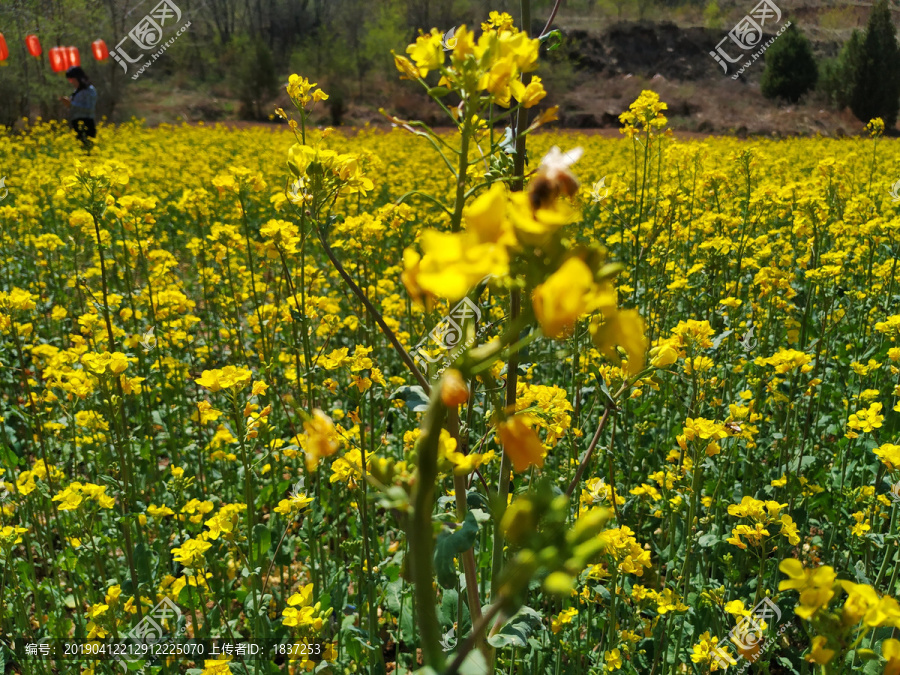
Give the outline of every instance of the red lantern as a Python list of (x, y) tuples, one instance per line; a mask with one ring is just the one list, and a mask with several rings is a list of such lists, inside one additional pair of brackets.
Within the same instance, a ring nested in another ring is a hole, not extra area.
[(98, 61), (104, 61), (109, 57), (109, 53), (105, 41), (101, 39), (99, 39), (92, 42), (91, 46), (94, 58)]
[(70, 68), (74, 66), (80, 66), (80, 57), (79, 50), (75, 46), (70, 46), (65, 48), (67, 60), (67, 68)]
[(25, 37), (26, 48), (31, 56), (39, 58), (42, 54), (42, 49), (38, 36), (31, 34)]
[(66, 55), (64, 48), (56, 46), (51, 48), (48, 53), (50, 66), (53, 72), (56, 73), (67, 70)]
[(0, 62), (5, 61), (8, 57), (9, 53), (6, 41), (2, 33), (0, 33)]

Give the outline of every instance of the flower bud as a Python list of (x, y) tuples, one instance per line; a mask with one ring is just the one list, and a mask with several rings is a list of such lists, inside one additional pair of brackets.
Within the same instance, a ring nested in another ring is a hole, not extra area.
[(441, 399), (444, 404), (449, 407), (454, 407), (462, 404), (468, 401), (469, 395), (469, 390), (459, 370), (449, 369), (444, 374), (441, 384)]

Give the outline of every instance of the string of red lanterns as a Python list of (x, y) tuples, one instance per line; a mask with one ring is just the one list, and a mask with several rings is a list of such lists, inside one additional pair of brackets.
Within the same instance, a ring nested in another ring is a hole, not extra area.
[[(48, 58), (50, 67), (53, 72), (62, 72), (71, 67), (81, 65), (80, 51), (74, 46), (55, 46), (48, 49)], [(30, 34), (25, 37), (25, 44), (28, 52), (31, 56), (40, 59), (43, 53), (42, 47), (38, 35)], [(91, 51), (96, 61), (106, 61), (109, 57), (108, 47), (103, 39), (98, 39), (91, 43)], [(0, 62), (6, 61), (9, 56), (9, 49), (4, 35), (0, 32)]]

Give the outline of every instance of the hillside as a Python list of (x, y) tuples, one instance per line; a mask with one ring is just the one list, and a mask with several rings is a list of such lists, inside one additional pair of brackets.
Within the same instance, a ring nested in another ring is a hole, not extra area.
[[(668, 105), (672, 128), (676, 131), (746, 135), (824, 135), (837, 137), (859, 133), (863, 126), (847, 111), (832, 110), (821, 94), (814, 92), (797, 105), (781, 105), (763, 98), (758, 85), (765, 66), (762, 58), (736, 80), (732, 80), (708, 54), (727, 33), (727, 29), (675, 24), (671, 22), (623, 21), (604, 28), (577, 28), (591, 23), (574, 19), (558, 24), (564, 38), (540, 73), (560, 106), (560, 125), (583, 129), (616, 129), (619, 115), (643, 88), (654, 89)], [(142, 117), (150, 124), (177, 120), (238, 122), (240, 104), (225, 85), (199, 85), (195, 83), (145, 78), (139, 85), (128, 87), (115, 118)], [(438, 111), (422, 96), (385, 76), (373, 90), (389, 93), (388, 109), (397, 114), (438, 122)], [(362, 95), (348, 96), (343, 125), (384, 124), (375, 104), (363, 90)], [(836, 56), (847, 31), (826, 29), (815, 23), (808, 31), (818, 60)], [(852, 25), (864, 24), (867, 8), (861, 6)], [(283, 92), (267, 109), (288, 104)], [(324, 108), (320, 121), (329, 125), (336, 122)], [(811, 13), (802, 9), (792, 11), (792, 17)], [(767, 30), (762, 41), (775, 36)]]

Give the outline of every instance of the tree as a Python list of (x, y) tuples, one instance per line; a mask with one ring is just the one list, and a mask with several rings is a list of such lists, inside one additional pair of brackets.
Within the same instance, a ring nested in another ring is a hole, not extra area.
[(266, 105), (276, 96), (279, 82), (272, 53), (261, 38), (248, 38), (243, 36), (239, 38), (233, 38), (228, 60), (231, 64), (231, 86), (241, 102), (241, 117), (252, 119), (264, 119), (266, 115), (264, 111)]
[(858, 119), (864, 122), (876, 117), (882, 117), (887, 128), (893, 128), (896, 123), (900, 98), (900, 51), (887, 0), (878, 0), (869, 19), (859, 61), (854, 75), (850, 104), (851, 110)]
[(721, 9), (717, 0), (709, 0), (709, 1), (703, 11), (704, 27), (717, 30), (722, 28), (723, 20)]
[(864, 34), (855, 29), (850, 38), (843, 46), (838, 56), (823, 63), (822, 72), (819, 80), (820, 88), (827, 98), (830, 104), (840, 109), (850, 106), (855, 76), (861, 62)]
[(771, 99), (778, 98), (796, 103), (804, 94), (815, 86), (818, 78), (818, 68), (808, 39), (796, 28), (795, 24), (791, 24), (787, 30), (772, 43), (765, 53), (765, 61), (766, 67), (761, 79), (761, 90), (764, 96)]

